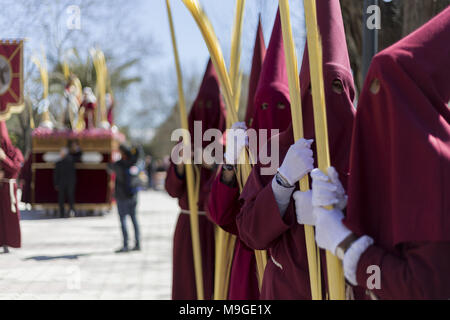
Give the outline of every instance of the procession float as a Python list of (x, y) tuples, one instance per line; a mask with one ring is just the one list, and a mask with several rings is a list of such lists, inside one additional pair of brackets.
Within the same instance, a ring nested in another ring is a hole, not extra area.
[(69, 72), (67, 64), (63, 66), (66, 83), (60, 107), (61, 112), (56, 116), (50, 112), (48, 76), (45, 59), (45, 55), (41, 60), (35, 57), (33, 61), (39, 69), (43, 86), (43, 96), (38, 108), (41, 120), (38, 127), (32, 130), (32, 151), (25, 165), (29, 167), (29, 192), (22, 200), (30, 203), (33, 209), (51, 211), (58, 209), (58, 194), (54, 185), (54, 173), (56, 162), (60, 160), (61, 149), (70, 149), (73, 145), (81, 155), (76, 159), (75, 211), (91, 211), (102, 212), (110, 210), (113, 202), (114, 175), (108, 173), (108, 164), (118, 159), (118, 146), (125, 140), (124, 135), (119, 132), (113, 121), (113, 101), (111, 92), (107, 92), (107, 70), (104, 55), (100, 50), (92, 50), (91, 55), (96, 74), (96, 85), (95, 92), (89, 87), (83, 87), (77, 76)]

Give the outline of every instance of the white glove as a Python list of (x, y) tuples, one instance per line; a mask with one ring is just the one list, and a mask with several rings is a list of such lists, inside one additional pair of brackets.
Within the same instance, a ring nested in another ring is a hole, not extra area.
[(312, 198), (312, 192), (313, 191), (309, 190), (304, 192), (300, 191), (294, 192), (293, 197), (295, 201), (296, 214), (297, 218), (297, 223), (305, 225), (310, 225), (314, 226), (316, 223), (316, 218), (313, 211)]
[(314, 161), (313, 157), (313, 153), (311, 149), (311, 145), (314, 140), (308, 140), (301, 138), (296, 142), (292, 145), (291, 145), (281, 166), (278, 170), (281, 174), (287, 180), (290, 185), (293, 185), (297, 182), (312, 170)]
[[(336, 248), (351, 232), (342, 222), (344, 216), (342, 212), (347, 203), (347, 197), (344, 189), (338, 178), (338, 172), (331, 166), (328, 170), (328, 176), (318, 169), (314, 169), (311, 173), (312, 183), (312, 201), (314, 214), (316, 218), (316, 239), (318, 246), (335, 254)], [(335, 206), (332, 210), (328, 210), (322, 207), (331, 205)]]
[(313, 206), (324, 206), (333, 205), (336, 209), (342, 210), (346, 207), (347, 203), (347, 197), (344, 188), (339, 180), (337, 171), (332, 167), (328, 167), (328, 176), (320, 170), (316, 168), (311, 172), (312, 184), (312, 202)]
[(242, 152), (247, 145), (248, 147), (248, 137), (246, 133), (247, 128), (244, 122), (237, 122), (232, 125), (231, 129), (226, 130), (226, 152), (224, 156), (226, 164), (237, 164), (239, 158)]
[(331, 253), (336, 254), (336, 249), (339, 244), (348, 236), (352, 233), (342, 222), (344, 216), (341, 210), (336, 209), (328, 210), (324, 208), (320, 207), (314, 207), (314, 214), (316, 218), (316, 242), (319, 247), (330, 251)]

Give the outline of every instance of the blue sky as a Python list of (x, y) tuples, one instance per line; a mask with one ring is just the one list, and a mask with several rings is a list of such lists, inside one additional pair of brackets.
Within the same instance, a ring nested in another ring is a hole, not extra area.
[[(138, 46), (136, 39), (153, 39), (156, 43), (158, 54), (141, 56), (144, 68), (137, 70), (143, 79), (143, 83), (131, 86), (122, 100), (123, 107), (128, 111), (121, 115), (124, 124), (132, 121), (134, 112), (148, 106), (141, 100), (141, 92), (151, 87), (161, 87), (165, 94), (165, 105), (173, 105), (177, 99), (175, 85), (175, 69), (165, 0), (94, 0), (87, 10), (81, 12), (81, 31), (74, 31), (75, 38), (64, 44), (71, 49), (75, 45), (85, 56), (89, 47), (98, 46), (105, 50), (113, 50), (113, 55), (123, 58)], [(31, 66), (30, 56), (41, 52), (41, 45), (52, 49), (52, 41), (59, 38), (59, 31), (64, 30), (67, 18), (66, 7), (73, 5), (83, 6), (87, 0), (0, 0), (0, 4), (9, 14), (0, 16), (0, 25), (2, 29), (2, 38), (28, 38), (25, 54), (26, 64)], [(194, 75), (201, 77), (209, 56), (205, 43), (192, 16), (181, 0), (171, 0), (171, 4), (182, 69), (185, 78)], [(269, 40), (278, 4), (277, 0), (246, 0), (242, 41), (241, 69), (248, 74), (250, 70), (255, 34), (259, 15), (261, 15), (266, 46)], [(220, 42), (225, 59), (228, 63), (236, 0), (199, 0), (214, 28)], [(305, 36), (304, 19), (302, 0), (290, 0), (291, 17), (298, 56), (302, 57)], [(86, 42), (76, 42), (78, 32), (89, 36)], [(100, 18), (82, 19), (92, 13)], [(35, 79), (39, 77), (35, 67), (31, 78)], [(62, 13), (57, 20), (52, 19), (60, 10)], [(45, 35), (45, 30), (53, 30), (51, 36)], [(165, 115), (161, 114), (159, 122)]]
[[(172, 0), (171, 4), (182, 67), (190, 67), (203, 68), (209, 56), (208, 52), (198, 28), (189, 12), (180, 0)], [(144, 1), (138, 17), (142, 22), (143, 27), (150, 29), (152, 34), (159, 43), (162, 54), (157, 59), (154, 68), (166, 69), (173, 64), (172, 50), (165, 2), (164, 0)], [(243, 37), (242, 68), (247, 72), (250, 67), (253, 42), (259, 14), (262, 13), (263, 28), (267, 46), (277, 8), (278, 1), (272, 0), (247, 0), (244, 18)], [(227, 59), (229, 54), (234, 13), (235, 1), (202, 0), (201, 3), (212, 23), (221, 44), (224, 55)], [(292, 19), (298, 50), (302, 51), (304, 36), (302, 0), (290, 1), (291, 5)], [(263, 12), (259, 12), (258, 7), (262, 7), (261, 3), (264, 3)]]
[[(141, 0), (136, 12), (137, 25), (142, 26), (139, 31), (151, 34), (158, 44), (159, 55), (147, 58), (147, 66), (159, 81), (155, 84), (153, 75), (150, 81), (149, 86), (159, 86), (170, 90), (175, 79), (174, 61), (165, 0)], [(192, 16), (181, 0), (171, 0), (171, 6), (182, 70), (184, 76), (196, 74), (201, 77), (209, 57), (208, 51), (201, 34)], [(261, 15), (266, 46), (268, 45), (279, 1), (273, 0), (246, 0), (242, 41), (241, 69), (245, 72), (250, 72), (254, 41), (259, 15)], [(228, 64), (235, 7), (235, 1), (199, 0), (212, 24), (220, 43), (225, 59)], [(305, 38), (304, 16), (302, 0), (290, 0), (291, 18), (300, 66)], [(177, 97), (172, 90), (165, 95), (167, 105), (172, 105), (176, 102)], [(163, 115), (154, 115), (158, 117)]]

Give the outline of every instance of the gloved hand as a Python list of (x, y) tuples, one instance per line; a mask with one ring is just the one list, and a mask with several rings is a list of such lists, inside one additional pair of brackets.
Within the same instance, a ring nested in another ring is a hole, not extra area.
[(342, 210), (346, 207), (347, 203), (347, 197), (344, 189), (338, 177), (338, 174), (334, 167), (328, 167), (328, 176), (323, 173), (320, 169), (316, 169), (312, 170), (311, 174), (312, 182), (312, 202), (313, 206), (324, 206), (333, 205), (336, 209)]
[(312, 198), (312, 192), (313, 191), (309, 190), (304, 192), (300, 191), (294, 192), (293, 197), (295, 201), (296, 214), (297, 218), (297, 223), (305, 225), (310, 225), (314, 226), (316, 223), (316, 218), (313, 211)]
[(237, 122), (232, 125), (232, 127), (226, 131), (226, 151), (224, 156), (226, 164), (237, 164), (239, 158), (242, 152), (247, 145), (248, 147), (248, 137), (246, 133), (247, 128), (244, 122)]
[[(318, 169), (314, 169), (311, 173), (312, 183), (312, 198), (313, 212), (316, 219), (315, 223), (316, 229), (316, 241), (319, 247), (328, 250), (334, 254), (337, 247), (351, 232), (342, 222), (344, 216), (342, 212), (347, 203), (347, 197), (338, 177), (338, 172), (331, 166), (328, 170), (328, 176)], [(328, 210), (322, 207), (331, 205), (335, 206), (332, 210)]]
[(308, 140), (301, 138), (292, 145), (290, 147), (281, 166), (278, 170), (281, 174), (287, 180), (290, 185), (293, 185), (297, 182), (312, 170), (314, 161), (313, 158), (313, 153), (311, 149), (311, 145), (314, 140)]
[(316, 219), (316, 241), (318, 246), (323, 249), (329, 250), (331, 253), (336, 254), (336, 249), (339, 244), (348, 236), (352, 233), (342, 222), (344, 216), (341, 210), (336, 209), (328, 210), (324, 208), (320, 207), (314, 207), (313, 211)]

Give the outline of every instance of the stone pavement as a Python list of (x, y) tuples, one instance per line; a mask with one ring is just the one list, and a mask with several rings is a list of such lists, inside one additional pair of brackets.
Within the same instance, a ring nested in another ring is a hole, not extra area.
[[(118, 216), (116, 210), (102, 217), (81, 217), (66, 219), (57, 219), (47, 216), (41, 212), (23, 212), (21, 224), (23, 241), (21, 249), (12, 249), (10, 254), (0, 254), (0, 299), (171, 299), (172, 239), (178, 211), (178, 203), (164, 192), (154, 191), (140, 192), (138, 211), (138, 219), (141, 227), (142, 251), (115, 255), (114, 250), (121, 246), (121, 235)], [(134, 237), (131, 221), (127, 220), (130, 240)]]

